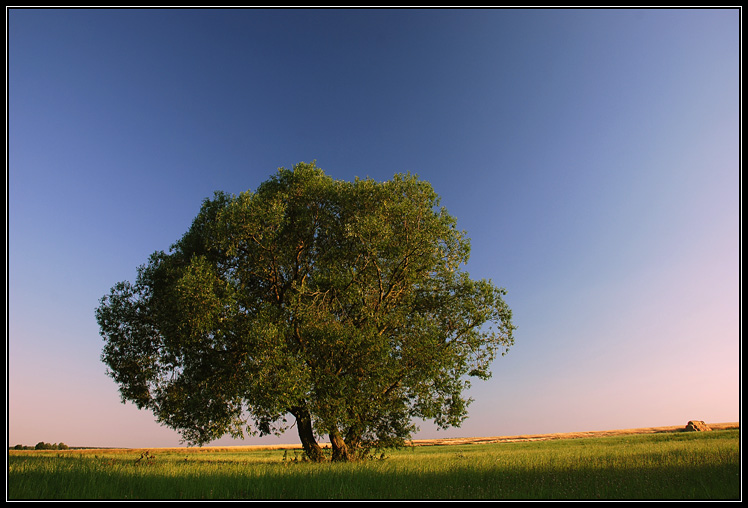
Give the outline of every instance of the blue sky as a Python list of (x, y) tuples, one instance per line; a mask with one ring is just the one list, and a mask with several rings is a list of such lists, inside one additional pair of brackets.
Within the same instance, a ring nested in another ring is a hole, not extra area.
[[(99, 357), (103, 343), (93, 314), (99, 299), (119, 280), (134, 280), (136, 268), (155, 250), (165, 250), (186, 231), (204, 199), (217, 190), (236, 193), (258, 186), (279, 168), (313, 160), (333, 178), (371, 177), (382, 181), (407, 170), (430, 182), (473, 242), (468, 272), (506, 287), (517, 327), (515, 348), (495, 363), (491, 381), (474, 383), (470, 416), (461, 428), (439, 431), (424, 423), (417, 437), (481, 436), (595, 430), (686, 424), (691, 418), (721, 423), (740, 419), (740, 11), (735, 9), (657, 10), (385, 10), (94, 10), (8, 9), (7, 292), (8, 444), (62, 441), (72, 446), (174, 446), (180, 436), (154, 422), (153, 415), (123, 404)], [(254, 444), (268, 440), (221, 440), (213, 444)], [(279, 441), (298, 442), (293, 430)]]

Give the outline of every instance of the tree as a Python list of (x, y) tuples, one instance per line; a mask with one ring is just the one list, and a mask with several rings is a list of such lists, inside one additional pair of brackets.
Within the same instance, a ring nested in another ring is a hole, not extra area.
[(189, 444), (203, 444), (225, 435), (283, 433), (291, 414), (305, 452), (312, 461), (324, 460), (317, 438), (328, 435), (334, 460), (351, 460), (363, 456), (371, 447), (398, 446), (414, 432), (413, 418), (432, 420), (440, 427), (457, 426), (466, 418), (469, 400), (462, 396), (472, 377), (488, 379), (490, 363), (513, 344), (511, 311), (502, 298), (506, 292), (486, 280), (472, 280), (461, 268), (469, 257), (469, 243), (428, 183), (406, 173), (381, 183), (368, 179), (351, 182), (333, 180), (313, 164), (300, 163), (291, 170), (282, 169), (256, 189), (236, 196), (219, 192), (205, 201), (190, 228), (167, 252), (156, 252), (138, 271), (135, 283), (118, 282), (95, 311), (105, 344), (101, 357), (118, 386), (123, 400), (153, 411), (160, 422), (179, 431)]

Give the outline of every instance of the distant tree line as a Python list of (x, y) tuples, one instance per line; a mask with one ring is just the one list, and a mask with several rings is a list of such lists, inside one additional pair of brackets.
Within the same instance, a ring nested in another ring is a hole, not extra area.
[(61, 442), (56, 444), (52, 443), (39, 442), (34, 446), (29, 446), (18, 444), (13, 447), (14, 450), (65, 450), (69, 449), (68, 445)]

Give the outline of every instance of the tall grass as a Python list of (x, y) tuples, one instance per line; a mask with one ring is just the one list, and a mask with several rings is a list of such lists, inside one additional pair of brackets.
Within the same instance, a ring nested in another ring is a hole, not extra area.
[(739, 430), (699, 433), (676, 433), (518, 443), (417, 447), (390, 452), (385, 459), (351, 463), (313, 463), (290, 460), (299, 452), (279, 450), (230, 451), (210, 452), (198, 449), (151, 451), (155, 458), (141, 457), (143, 451), (49, 452), (9, 452), (8, 499), (739, 499), (740, 493)]

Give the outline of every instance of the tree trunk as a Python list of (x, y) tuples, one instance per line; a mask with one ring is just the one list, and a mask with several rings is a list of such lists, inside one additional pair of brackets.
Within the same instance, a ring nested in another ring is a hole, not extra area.
[(329, 432), (329, 437), (331, 442), (332, 450), (332, 461), (349, 461), (351, 458), (348, 448), (344, 440), (337, 430), (338, 429), (334, 429)]
[(313, 432), (311, 417), (307, 409), (303, 407), (296, 407), (291, 409), (291, 413), (296, 419), (296, 423), (299, 437), (304, 450), (311, 461), (320, 462), (324, 460), (324, 455), (322, 449), (316, 441)]

